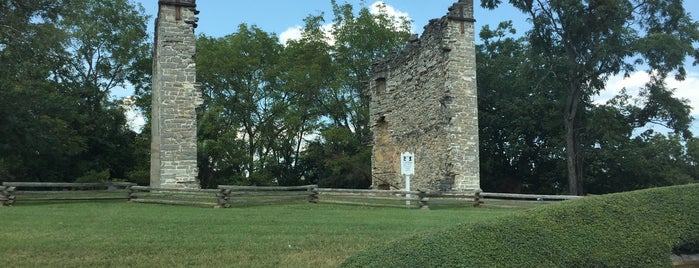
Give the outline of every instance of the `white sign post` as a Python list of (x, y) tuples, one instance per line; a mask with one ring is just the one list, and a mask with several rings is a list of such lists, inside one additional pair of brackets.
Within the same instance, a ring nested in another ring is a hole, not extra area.
[[(405, 189), (406, 191), (410, 191), (410, 176), (414, 174), (414, 157), (413, 153), (405, 152), (401, 154), (401, 174), (405, 176)], [(411, 203), (410, 200), (406, 200), (406, 206), (410, 206)], [(410, 194), (406, 194), (406, 198), (408, 199), (412, 196)]]

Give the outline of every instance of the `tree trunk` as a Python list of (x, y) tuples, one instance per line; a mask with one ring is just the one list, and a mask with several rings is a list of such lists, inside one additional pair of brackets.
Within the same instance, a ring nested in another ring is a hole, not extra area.
[(581, 154), (579, 147), (579, 142), (577, 138), (576, 127), (577, 110), (580, 102), (580, 89), (573, 84), (569, 87), (569, 93), (567, 97), (565, 110), (564, 113), (566, 148), (566, 158), (568, 174), (568, 184), (569, 194), (574, 195), (583, 195), (583, 180)]
[(565, 119), (566, 157), (568, 176), (568, 187), (570, 195), (583, 195), (583, 187), (582, 183), (583, 179), (580, 159), (574, 124), (576, 121)]

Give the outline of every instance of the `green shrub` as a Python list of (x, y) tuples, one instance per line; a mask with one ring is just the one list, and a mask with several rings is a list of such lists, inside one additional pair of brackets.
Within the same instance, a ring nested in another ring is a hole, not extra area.
[(573, 201), (568, 201), (529, 210), (507, 217), (503, 217), (487, 223), (464, 224), (435, 233), (419, 235), (359, 252), (345, 261), (342, 267), (671, 267), (670, 255), (674, 249), (696, 250), (699, 239), (699, 184), (693, 184), (590, 197)]
[(109, 181), (110, 176), (110, 172), (109, 168), (104, 170), (100, 171), (91, 170), (87, 172), (82, 176), (77, 178), (74, 182), (77, 183), (98, 183), (105, 182)]

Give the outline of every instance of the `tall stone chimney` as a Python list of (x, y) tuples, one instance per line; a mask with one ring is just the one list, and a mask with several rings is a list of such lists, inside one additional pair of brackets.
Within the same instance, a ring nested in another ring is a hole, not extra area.
[(195, 38), (194, 31), (198, 20), (195, 0), (159, 0), (159, 9), (155, 27), (155, 37), (153, 59), (152, 94), (152, 113), (151, 123), (152, 131), (151, 154), (151, 172), (150, 185), (154, 187), (181, 188), (199, 188), (197, 161), (197, 138), (196, 107), (202, 103), (201, 95), (196, 82), (195, 49)]

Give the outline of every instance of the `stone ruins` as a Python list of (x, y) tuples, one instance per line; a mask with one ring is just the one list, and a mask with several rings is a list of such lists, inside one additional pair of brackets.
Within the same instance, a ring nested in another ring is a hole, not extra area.
[(195, 0), (159, 0), (159, 9), (156, 21), (153, 61), (152, 92), (152, 112), (151, 125), (152, 129), (150, 186), (155, 187), (182, 188), (199, 188), (197, 177), (198, 172), (197, 163), (197, 140), (196, 107), (202, 103), (201, 95), (196, 82), (195, 49), (195, 40), (194, 29), (198, 20)]
[(372, 172), (372, 187), (378, 189), (404, 189), (404, 178), (401, 174), (399, 155), (403, 152), (412, 152), (415, 157), (415, 173), (411, 178), (411, 188), (429, 191), (469, 191), (480, 190), (475, 46), (473, 8), (473, 0), (460, 0), (450, 8), (448, 14), (440, 19), (431, 20), (420, 37), (411, 37), (405, 49), (382, 61), (375, 63), (372, 70), (372, 78), (369, 85), (371, 97), (370, 112), (373, 135)]

